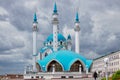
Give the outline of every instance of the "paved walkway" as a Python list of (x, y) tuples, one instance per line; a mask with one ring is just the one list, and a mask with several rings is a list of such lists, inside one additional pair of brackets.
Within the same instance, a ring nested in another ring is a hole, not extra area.
[[(74, 79), (75, 78), (68, 78), (70, 79), (66, 78), (68, 79), (60, 78), (58, 79), (51, 79), (54, 80), (94, 80), (94, 78), (81, 78), (83, 79), (78, 78)], [(101, 78), (97, 78), (96, 80), (101, 80)]]
[[(95, 80), (94, 78), (85, 78), (83, 79), (79, 79), (82, 80)], [(102, 80), (101, 79), (101, 78), (97, 78), (96, 80)]]

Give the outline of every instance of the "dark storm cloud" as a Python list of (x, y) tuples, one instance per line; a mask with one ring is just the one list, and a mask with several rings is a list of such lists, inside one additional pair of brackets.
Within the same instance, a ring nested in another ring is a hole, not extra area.
[(0, 74), (6, 74), (7, 72), (7, 74), (11, 73), (9, 74), (14, 73), (12, 74), (17, 73), (21, 73), (22, 74), (24, 69), (23, 65), (24, 66), (27, 64), (24, 62), (17, 62), (19, 61), (15, 62), (9, 62), (9, 60), (5, 61), (0, 61), (1, 65), (0, 70)]
[[(15, 39), (11, 39), (11, 41), (7, 41), (5, 38), (0, 39), (0, 45), (2, 45), (2, 46), (0, 46), (0, 52), (2, 52), (2, 51), (7, 51), (11, 49), (21, 48), (22, 47), (26, 46), (24, 45), (24, 42), (20, 41), (19, 42), (16, 40)], [(3, 54), (3, 53), (0, 53)], [(3, 40), (5, 40), (3, 41)], [(4, 42), (4, 41), (6, 41)]]
[(28, 9), (23, 5), (24, 1), (23, 0), (19, 1), (11, 0), (7, 0), (9, 1), (1, 1), (0, 5), (5, 8), (8, 12), (9, 13), (9, 17), (11, 24), (12, 24), (17, 28), (22, 31), (24, 30), (29, 31), (31, 32), (32, 30), (31, 31), (31, 27), (33, 20), (33, 14), (34, 10), (32, 11)]
[[(24, 40), (23, 42), (19, 37), (17, 39), (17, 35), (15, 36), (14, 34), (16, 33), (12, 31), (15, 31), (11, 29), (15, 29), (11, 27), (13, 26), (9, 25), (9, 23), (8, 22), (2, 23), (4, 22), (0, 22), (0, 27), (1, 25), (0, 30), (1, 28), (0, 37), (0, 46), (1, 44), (0, 49), (0, 54), (2, 54), (7, 53), (3, 51), (8, 51), (12, 49), (21, 48), (25, 46)], [(8, 30), (6, 29), (4, 28), (8, 28)], [(6, 24), (7, 24), (7, 25), (6, 26)]]
[(89, 34), (89, 36), (92, 32), (92, 29), (94, 25), (92, 24), (94, 24), (92, 20), (91, 21), (91, 16), (90, 15), (86, 13), (86, 14), (80, 17), (80, 23), (81, 29), (81, 33), (84, 33), (81, 35), (85, 36), (83, 35)]
[(6, 17), (7, 18), (9, 17), (5, 15), (3, 16), (0, 15), (0, 21), (6, 21)]

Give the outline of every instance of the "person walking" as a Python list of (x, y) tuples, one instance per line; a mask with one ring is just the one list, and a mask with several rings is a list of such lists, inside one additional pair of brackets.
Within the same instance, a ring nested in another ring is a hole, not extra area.
[(94, 79), (96, 80), (96, 79), (98, 76), (97, 72), (95, 71), (93, 75)]

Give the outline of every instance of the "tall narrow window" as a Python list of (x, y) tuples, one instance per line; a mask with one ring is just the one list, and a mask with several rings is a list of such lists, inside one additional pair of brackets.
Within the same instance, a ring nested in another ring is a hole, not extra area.
[(49, 54), (45, 53), (45, 57)]

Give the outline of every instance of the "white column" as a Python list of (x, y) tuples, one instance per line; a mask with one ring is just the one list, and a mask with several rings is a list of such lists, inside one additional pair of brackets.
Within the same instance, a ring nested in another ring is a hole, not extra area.
[(37, 72), (36, 65), (36, 58), (37, 57), (33, 56), (33, 72)]
[(33, 31), (33, 71), (36, 72), (37, 71), (36, 66), (36, 61), (37, 49), (36, 50), (37, 46), (37, 42), (36, 44), (37, 36), (37, 32), (35, 31)]
[(106, 75), (104, 76), (106, 76), (106, 80), (108, 80), (108, 66), (109, 58), (104, 58), (105, 66), (105, 71)]
[(53, 63), (52, 68), (52, 72), (54, 75), (55, 71), (55, 65)]
[(53, 51), (57, 51), (58, 47), (58, 25), (57, 24), (53, 24)]
[(79, 44), (79, 31), (75, 31), (75, 52), (78, 53), (79, 53), (79, 47), (80, 49)]
[(106, 80), (108, 80), (108, 76), (107, 69), (107, 65), (105, 65), (105, 74)]
[(79, 66), (79, 72), (81, 75), (81, 63)]
[(26, 66), (24, 69), (24, 74), (26, 74)]
[(86, 65), (86, 74), (88, 74), (88, 65)]

